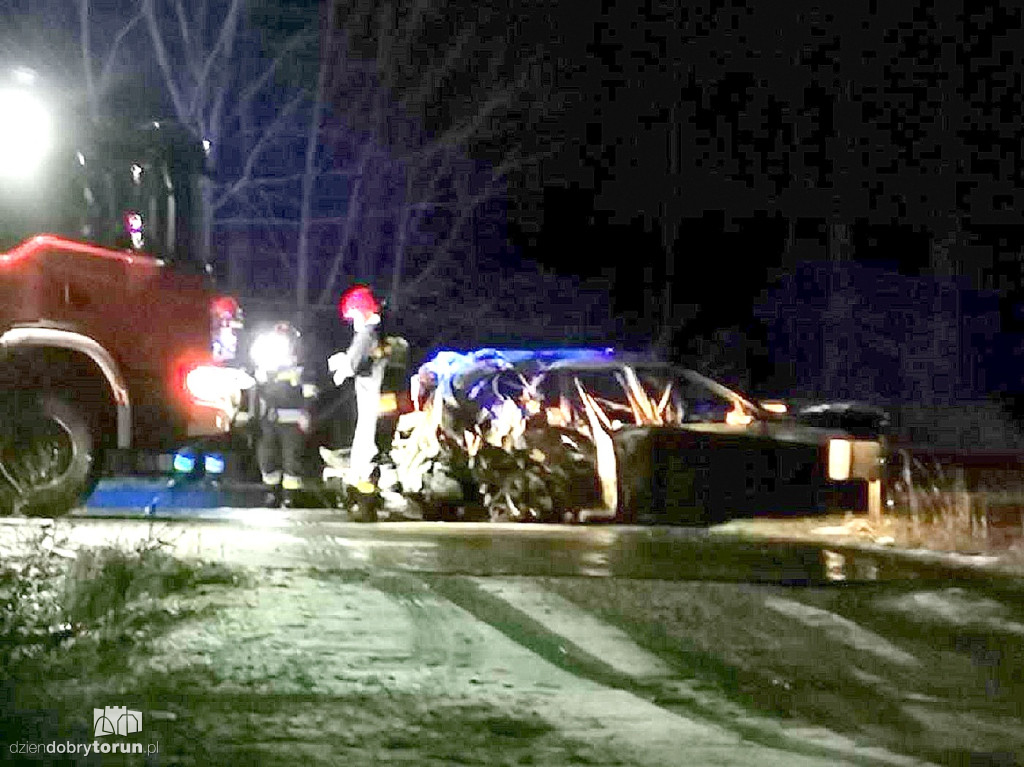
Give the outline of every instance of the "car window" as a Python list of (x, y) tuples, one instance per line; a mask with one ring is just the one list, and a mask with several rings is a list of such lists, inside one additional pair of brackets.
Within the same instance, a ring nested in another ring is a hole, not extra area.
[(643, 407), (651, 412), (656, 422), (668, 424), (678, 423), (680, 416), (684, 411), (684, 403), (681, 394), (681, 386), (677, 376), (673, 371), (650, 368), (642, 368), (637, 370), (636, 379), (644, 396)]
[(711, 388), (699, 380), (682, 377), (676, 380), (679, 387), (679, 396), (682, 402), (683, 413), (682, 422), (687, 423), (726, 423), (728, 413), (734, 409), (735, 401), (724, 394)]
[(593, 397), (600, 406), (609, 420), (617, 420), (624, 424), (634, 424), (635, 420), (621, 372), (615, 368), (604, 370), (565, 371), (566, 394), (574, 408), (578, 408), (580, 413), (584, 412), (582, 400), (574, 382), (578, 381), (586, 393)]

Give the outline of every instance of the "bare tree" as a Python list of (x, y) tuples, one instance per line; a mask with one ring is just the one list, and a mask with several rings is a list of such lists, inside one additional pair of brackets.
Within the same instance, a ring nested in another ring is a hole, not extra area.
[(207, 214), (204, 241), (210, 248), (213, 226), (238, 225), (258, 232), (252, 239), (277, 252), (274, 260), (291, 285), (276, 280), (263, 297), (280, 300), (287, 289), (300, 316), (332, 305), (331, 297), (348, 279), (372, 282), (389, 293), (393, 307), (437, 294), (454, 273), (464, 278), (475, 269), (474, 231), (491, 201), (503, 195), (508, 178), (541, 158), (525, 127), (553, 108), (551, 74), (540, 55), (508, 37), (506, 18), (464, 20), (442, 0), (420, 0), (412, 4), (344, 0), (328, 5), (323, 19), (309, 18), (302, 27), (277, 36), (272, 46), (254, 29), (254, 8), (245, 0), (124, 0), (117, 29), (99, 24), (95, 0), (78, 0), (84, 88), (91, 104), (98, 104), (115, 73), (121, 44), (144, 32), (150, 69), (158, 75), (174, 118), (205, 143), (213, 176), (201, 189)]
[[(393, 310), (422, 290), (436, 274), (445, 272), (457, 254), (470, 258), (473, 250), (467, 247), (474, 218), (487, 202), (502, 194), (507, 177), (540, 157), (526, 146), (523, 118), (529, 109), (535, 114), (551, 107), (554, 99), (545, 86), (539, 56), (511, 66), (513, 43), (494, 38), (481, 21), (468, 22), (444, 39), (430, 42), (426, 38), (451, 17), (444, 3), (422, 1), (408, 8), (393, 2), (371, 6), (354, 2), (342, 5), (337, 26), (330, 24), (318, 86), (323, 85), (335, 109), (325, 112), (329, 119), (323, 130), (324, 162), (312, 163), (313, 142), (307, 148), (306, 190), (313, 187), (309, 172), (322, 173), (326, 168), (345, 177), (346, 191), (331, 260), (322, 266), (317, 305), (327, 304), (343, 276), (377, 283), (388, 290)], [(304, 194), (298, 272), (304, 276), (312, 211)], [(483, 148), (491, 162), (477, 163), (469, 157)], [(297, 292), (302, 307), (306, 288), (300, 283)]]
[[(286, 81), (282, 87), (282, 74), (317, 43), (316, 29), (302, 28), (281, 41), (274, 51), (261, 46), (249, 20), (250, 7), (246, 0), (201, 1), (189, 0), (139, 0), (139, 8), (175, 118), (204, 143), (213, 177), (204, 181), (202, 188), (205, 217), (204, 243), (209, 255), (213, 224), (227, 213), (230, 203), (261, 196), (264, 186), (280, 183), (289, 171), (276, 168), (267, 174), (262, 167), (269, 152), (280, 151), (281, 143), (301, 132), (308, 96), (298, 84)], [(233, 157), (244, 156), (245, 160), (228, 168), (222, 167), (227, 146)], [(257, 114), (258, 106), (273, 102), (277, 108), (273, 118)]]
[(115, 32), (102, 53), (93, 44), (93, 28), (96, 23), (91, 0), (78, 0), (79, 35), (82, 67), (88, 113), (91, 120), (98, 121), (100, 114), (102, 101), (111, 88), (121, 57), (123, 43), (136, 29), (142, 20), (142, 12), (138, 9), (133, 9), (128, 18)]

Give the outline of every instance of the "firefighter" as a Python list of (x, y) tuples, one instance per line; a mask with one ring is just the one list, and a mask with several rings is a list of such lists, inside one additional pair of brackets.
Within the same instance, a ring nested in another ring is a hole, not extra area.
[(376, 436), (383, 378), (387, 363), (381, 336), (381, 305), (366, 285), (357, 285), (344, 292), (339, 301), (339, 314), (342, 319), (352, 323), (354, 334), (348, 349), (333, 355), (328, 359), (328, 368), (336, 385), (341, 386), (348, 378), (353, 378), (356, 399), (357, 419), (350, 455), (349, 481), (353, 486), (371, 482), (375, 458), (378, 452)]
[(306, 436), (310, 427), (310, 409), (318, 388), (305, 379), (303, 369), (299, 362), (300, 334), (290, 323), (277, 323), (271, 331), (257, 336), (252, 345), (252, 357), (255, 369), (258, 424), (257, 456), (263, 482), (267, 489), (266, 506), (294, 505), (296, 495), (303, 485), (303, 470)]
[(376, 452), (376, 432), (382, 380), (386, 362), (380, 353), (381, 347), (380, 329), (381, 321), (381, 306), (369, 288), (363, 285), (357, 285), (344, 292), (339, 301), (339, 316), (353, 325), (353, 338), (347, 350), (333, 355), (328, 359), (328, 368), (336, 385), (340, 386), (349, 378), (353, 378), (356, 398), (357, 419), (350, 457), (350, 483), (356, 484), (370, 480)]

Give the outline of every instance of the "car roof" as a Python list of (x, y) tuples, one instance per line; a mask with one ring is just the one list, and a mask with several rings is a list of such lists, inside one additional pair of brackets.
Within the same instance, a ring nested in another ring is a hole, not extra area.
[(640, 371), (657, 370), (685, 376), (693, 381), (699, 381), (726, 397), (739, 399), (754, 410), (761, 410), (752, 400), (695, 370), (674, 365), (649, 355), (615, 351), (611, 347), (599, 348), (566, 347), (535, 349), (502, 349), (486, 347), (465, 352), (439, 351), (422, 366), (435, 372), (441, 381), (441, 387), (448, 391), (470, 385), (489, 375), (500, 374), (503, 370), (524, 373), (542, 373), (561, 370), (613, 371), (628, 366)]
[(618, 352), (609, 347), (601, 348), (567, 347), (532, 349), (514, 349), (487, 347), (464, 352), (439, 351), (423, 364), (436, 372), (452, 376), (473, 375), (477, 373), (497, 372), (502, 369), (522, 370), (529, 369), (545, 370), (566, 369), (615, 369), (627, 365), (639, 368), (677, 369), (673, 366), (652, 357), (639, 354)]

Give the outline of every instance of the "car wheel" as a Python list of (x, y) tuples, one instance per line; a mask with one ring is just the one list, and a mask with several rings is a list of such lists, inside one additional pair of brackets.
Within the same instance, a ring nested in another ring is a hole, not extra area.
[(48, 516), (61, 516), (71, 510), (92, 488), (98, 478), (99, 456), (99, 441), (93, 425), (80, 407), (57, 395), (44, 394), (39, 396), (21, 395), (6, 398), (3, 407), (3, 423), (0, 432), (0, 513)]

